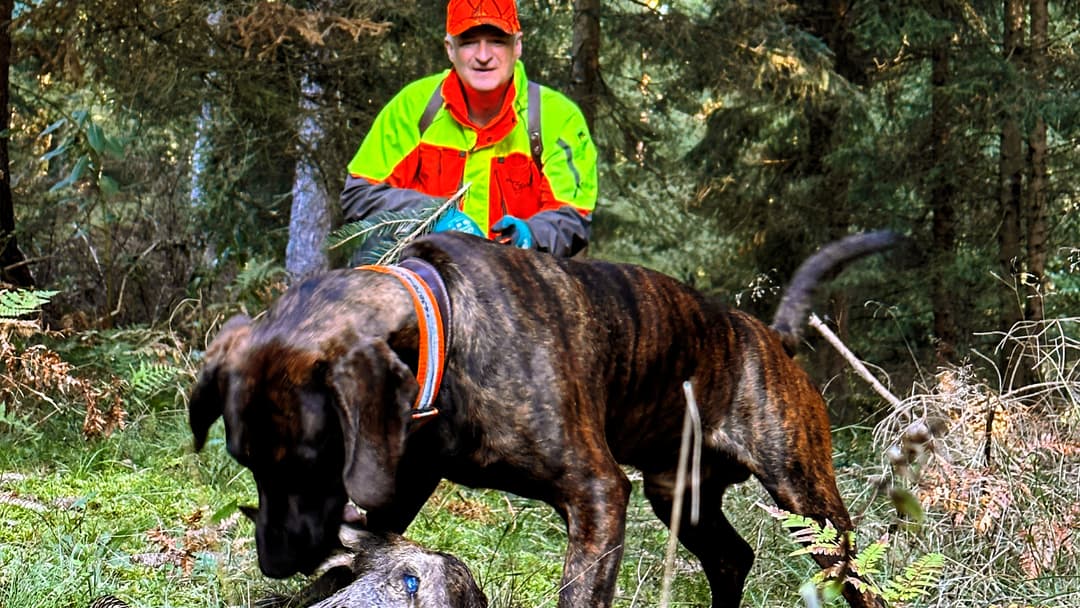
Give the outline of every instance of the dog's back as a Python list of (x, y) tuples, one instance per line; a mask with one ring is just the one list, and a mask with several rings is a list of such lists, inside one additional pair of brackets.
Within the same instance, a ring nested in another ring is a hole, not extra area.
[[(513, 370), (525, 370), (530, 379), (546, 374), (553, 378), (586, 377), (595, 398), (589, 400), (608, 405), (602, 416), (612, 451), (620, 462), (641, 467), (678, 434), (684, 402), (681, 381), (693, 379), (698, 398), (727, 405), (706, 412), (705, 426), (720, 429), (725, 418), (735, 415), (764, 424), (782, 423), (770, 417), (777, 412), (731, 410), (760, 401), (754, 396), (768, 381), (731, 362), (746, 362), (786, 378), (770, 384), (798, 392), (791, 400), (821, 402), (818, 391), (788, 354), (797, 341), (816, 284), (855, 259), (892, 245), (892, 233), (867, 233), (832, 243), (807, 260), (795, 275), (771, 327), (749, 314), (731, 309), (674, 278), (637, 265), (555, 258), (453, 234), (433, 235), (411, 246), (405, 255), (417, 255), (433, 263), (447, 281), (461, 336), (469, 353), (467, 359), (489, 361), (488, 373), (497, 378), (505, 358), (516, 359)], [(527, 336), (533, 343), (506, 344), (505, 336)], [(488, 315), (488, 309), (515, 311), (513, 316)], [(548, 361), (538, 359), (537, 353), (550, 353)]]

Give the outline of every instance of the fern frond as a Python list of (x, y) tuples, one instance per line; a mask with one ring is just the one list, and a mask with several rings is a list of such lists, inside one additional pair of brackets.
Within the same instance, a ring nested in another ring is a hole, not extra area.
[(821, 532), (821, 526), (814, 520), (808, 517), (792, 513), (788, 513), (781, 521), (782, 527), (790, 529), (795, 528), (804, 528), (813, 530), (816, 532)]
[(400, 236), (412, 231), (416, 225), (431, 216), (437, 205), (431, 205), (417, 210), (395, 211), (387, 211), (374, 214), (371, 219), (357, 221), (346, 224), (331, 232), (327, 239), (326, 249), (332, 250), (347, 246), (359, 247), (370, 238)]
[(133, 397), (144, 400), (149, 398), (171, 386), (179, 373), (177, 369), (171, 366), (159, 364), (148, 363), (144, 361), (139, 364), (138, 368), (132, 368), (130, 376), (125, 380)]
[(9, 319), (14, 319), (27, 314), (35, 313), (54, 296), (59, 292), (55, 291), (32, 290), (5, 290), (0, 292), (0, 318)]
[(909, 602), (937, 587), (939, 581), (944, 568), (944, 555), (939, 553), (928, 553), (909, 566), (899, 575), (887, 583), (882, 592), (882, 596), (888, 603), (899, 602)]
[(789, 512), (780, 508), (758, 503), (759, 507), (764, 509), (774, 518), (779, 520), (782, 527), (790, 530), (788, 534), (795, 542), (803, 546), (789, 554), (793, 556), (806, 554), (819, 555), (843, 555), (843, 549), (839, 532), (828, 520), (824, 526), (809, 517)]
[(230, 289), (235, 293), (247, 293), (254, 292), (286, 274), (285, 269), (272, 259), (254, 259), (248, 261), (239, 272), (231, 284)]
[(889, 542), (886, 536), (865, 547), (859, 551), (852, 561), (852, 566), (857, 573), (864, 576), (873, 577), (881, 572), (881, 564), (887, 552)]

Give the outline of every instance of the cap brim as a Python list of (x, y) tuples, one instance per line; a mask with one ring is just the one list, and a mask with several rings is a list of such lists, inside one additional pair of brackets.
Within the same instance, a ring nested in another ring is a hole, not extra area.
[(480, 19), (466, 19), (457, 23), (453, 29), (447, 32), (450, 36), (457, 36), (473, 28), (481, 26), (491, 26), (496, 28), (508, 35), (518, 33), (509, 21), (489, 18), (482, 18)]

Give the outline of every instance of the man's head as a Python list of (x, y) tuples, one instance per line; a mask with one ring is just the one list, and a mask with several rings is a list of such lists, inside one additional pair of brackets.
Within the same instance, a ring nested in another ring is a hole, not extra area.
[(493, 92), (505, 86), (513, 77), (515, 63), (521, 57), (522, 37), (515, 0), (449, 0), (447, 11), (447, 35), (445, 43), (448, 56), (455, 70), (466, 86), (477, 92)]

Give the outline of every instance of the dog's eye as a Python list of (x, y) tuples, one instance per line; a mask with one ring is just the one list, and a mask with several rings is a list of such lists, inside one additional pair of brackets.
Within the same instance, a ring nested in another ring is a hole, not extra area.
[(411, 596), (417, 594), (420, 582), (418, 577), (408, 573), (404, 573), (402, 578), (407, 594)]

